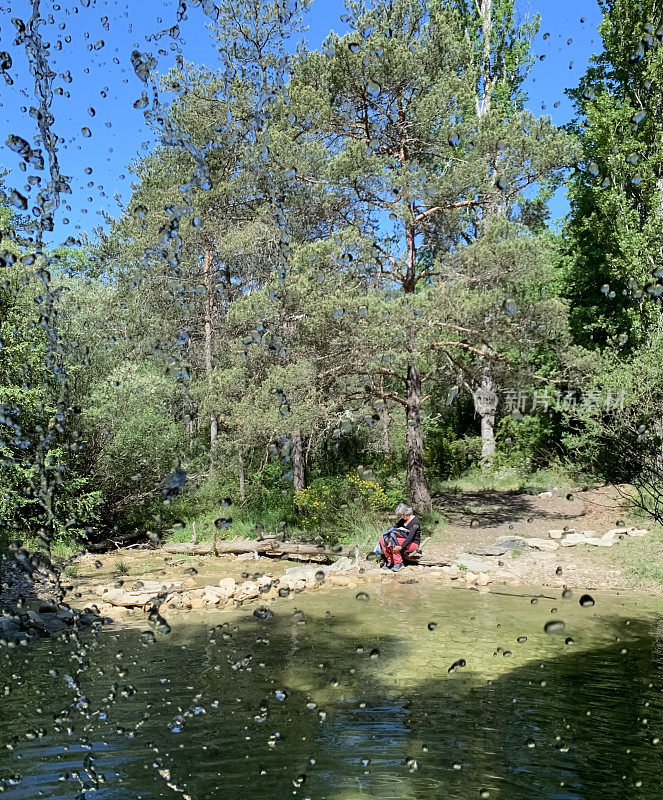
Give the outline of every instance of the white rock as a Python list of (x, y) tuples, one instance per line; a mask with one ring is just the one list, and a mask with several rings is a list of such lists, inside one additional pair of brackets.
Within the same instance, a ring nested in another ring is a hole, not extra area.
[(565, 532), (563, 530), (553, 529), (548, 532), (550, 538), (554, 540), (558, 540), (562, 538)]
[(539, 550), (552, 552), (558, 549), (559, 546), (557, 542), (539, 538), (530, 538), (525, 540), (526, 546)]
[(606, 535), (610, 534), (614, 536), (619, 535), (628, 535), (631, 529), (624, 527), (614, 528), (609, 530)]
[(629, 530), (628, 536), (632, 537), (643, 537), (645, 536), (650, 532), (646, 529), (635, 529), (633, 530)]
[(235, 578), (230, 577), (220, 579), (218, 586), (222, 593), (228, 597), (232, 596), (235, 591), (236, 587), (236, 583)]
[(590, 530), (584, 530), (586, 531), (582, 531), (582, 535), (587, 539), (588, 538), (598, 538), (598, 534), (596, 531)]
[(259, 590), (257, 584), (252, 581), (246, 581), (237, 588), (235, 595), (235, 600), (242, 601), (255, 598), (259, 596)]
[(486, 586), (493, 581), (490, 576), (486, 573), (483, 572), (479, 574), (476, 580), (476, 584), (479, 586)]
[(614, 539), (606, 540), (602, 538), (585, 538), (584, 544), (595, 546), (604, 547), (608, 547), (612, 546), (618, 542)]
[(466, 583), (471, 584), (477, 581), (478, 575), (468, 570), (464, 572), (464, 579)]
[(586, 541), (584, 535), (581, 533), (573, 533), (566, 536), (561, 540), (561, 547), (568, 547), (575, 546)]

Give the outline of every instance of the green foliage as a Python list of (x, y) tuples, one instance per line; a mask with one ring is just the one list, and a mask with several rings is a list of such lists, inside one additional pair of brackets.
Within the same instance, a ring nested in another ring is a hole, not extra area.
[(523, 415), (516, 419), (511, 415), (503, 417), (498, 424), (496, 435), (498, 446), (496, 464), (497, 468), (514, 466), (532, 472), (549, 465), (566, 454), (559, 445), (560, 423), (551, 413), (539, 415)]
[(392, 510), (402, 499), (402, 490), (386, 489), (376, 481), (366, 479), (356, 474), (351, 474), (330, 478), (320, 478), (312, 481), (309, 487), (296, 493), (294, 500), (296, 505), (301, 508), (302, 514), (301, 523), (304, 528), (320, 532), (326, 540), (335, 541), (339, 535), (356, 525), (358, 520)]

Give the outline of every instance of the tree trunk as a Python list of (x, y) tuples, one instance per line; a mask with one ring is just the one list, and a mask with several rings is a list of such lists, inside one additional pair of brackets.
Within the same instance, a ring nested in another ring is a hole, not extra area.
[[(382, 438), (383, 452), (387, 455), (389, 455), (391, 450), (390, 439), (390, 433), (389, 429), (391, 421), (386, 401), (380, 415), (380, 424), (382, 428)], [(384, 376), (381, 376), (380, 386), (380, 390), (383, 395), (384, 392)]]
[(491, 73), (491, 63), (492, 31), (493, 24), (492, 13), (492, 0), (480, 0), (478, 8), (482, 31), (483, 55), (482, 59), (480, 95), (477, 95), (476, 106), (476, 114), (480, 118), (490, 111), (493, 91), (493, 79)]
[(304, 460), (302, 439), (300, 430), (294, 430), (291, 439), (291, 455), (293, 471), (293, 479), (294, 489), (296, 492), (301, 491), (306, 488), (305, 471), (305, 465)]
[[(204, 331), (204, 346), (205, 368), (211, 398), (213, 361), (212, 360), (212, 328), (213, 294), (212, 268), (213, 254), (211, 246), (206, 246), (204, 257), (205, 314)], [(210, 418), (210, 449), (214, 450), (218, 436), (218, 423), (215, 415), (213, 413)]]
[(415, 509), (420, 512), (430, 511), (432, 503), (423, 468), (423, 439), (420, 414), (421, 398), (421, 377), (416, 366), (409, 365), (407, 375), (407, 400), (406, 415), (407, 423), (406, 438), (407, 460), (407, 472), (412, 504)]
[(244, 464), (243, 451), (240, 446), (238, 449), (238, 465), (239, 487), (239, 493), (240, 501), (243, 505), (246, 499), (245, 490), (245, 479)]
[(495, 437), (494, 432), (495, 418), (498, 402), (498, 396), (495, 391), (493, 379), (489, 370), (484, 370), (481, 386), (473, 395), (475, 408), (481, 420), (482, 454), (482, 466), (487, 469), (493, 465), (495, 450)]

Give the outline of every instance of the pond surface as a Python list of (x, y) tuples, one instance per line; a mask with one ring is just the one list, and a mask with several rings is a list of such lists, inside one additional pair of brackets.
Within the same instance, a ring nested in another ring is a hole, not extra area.
[(273, 619), (257, 620), (250, 605), (235, 611), (175, 618), (170, 636), (144, 634), (150, 626), (81, 634), (80, 642), (42, 641), (33, 646), (0, 652), (4, 696), (0, 702), (0, 791), (7, 800), (86, 798), (105, 800), (298, 798), (358, 800), (362, 798), (528, 798), (659, 798), (661, 793), (663, 765), (663, 631), (660, 599), (594, 594), (595, 605), (580, 606), (580, 592), (562, 600), (560, 590), (551, 590), (547, 600), (395, 582), (366, 588), (369, 599), (338, 587), (275, 602)]

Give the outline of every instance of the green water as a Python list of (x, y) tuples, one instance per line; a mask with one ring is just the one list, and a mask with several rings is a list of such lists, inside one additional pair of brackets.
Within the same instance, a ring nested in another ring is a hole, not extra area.
[[(595, 606), (581, 608), (578, 596), (540, 600), (393, 582), (367, 588), (370, 599), (356, 599), (356, 591), (324, 590), (275, 603), (273, 619), (258, 621), (251, 605), (234, 612), (175, 618), (170, 635), (150, 643), (140, 634), (149, 627), (81, 634), (80, 643), (42, 641), (33, 646), (0, 653), (0, 785), (6, 798), (97, 798), (104, 800), (294, 798), (461, 798), (523, 798), (659, 798), (663, 777), (663, 670), (663, 631), (660, 600), (595, 594)], [(545, 634), (544, 627), (551, 619), (565, 622), (562, 633)], [(467, 665), (448, 671), (461, 658)]]

